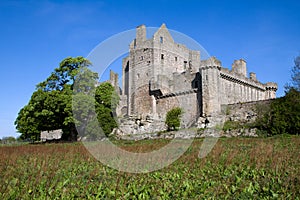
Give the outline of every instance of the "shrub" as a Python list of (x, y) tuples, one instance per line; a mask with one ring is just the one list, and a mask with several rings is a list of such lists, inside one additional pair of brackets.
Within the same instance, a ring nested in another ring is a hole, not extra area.
[(165, 124), (168, 126), (168, 130), (178, 130), (180, 126), (180, 121), (182, 113), (183, 113), (181, 108), (177, 107), (175, 108), (174, 108), (167, 112)]
[(242, 126), (239, 122), (235, 121), (231, 121), (229, 120), (225, 122), (223, 126), (223, 129), (224, 131), (237, 129), (242, 127)]
[(287, 91), (285, 96), (274, 100), (271, 104), (270, 109), (258, 118), (257, 122), (259, 129), (266, 131), (271, 135), (284, 134), (284, 133), (293, 134), (300, 134), (300, 92), (292, 88), (288, 91)]

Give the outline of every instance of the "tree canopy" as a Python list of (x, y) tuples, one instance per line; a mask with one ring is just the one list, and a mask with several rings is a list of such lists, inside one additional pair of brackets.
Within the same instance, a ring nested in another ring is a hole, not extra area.
[[(73, 88), (74, 82), (76, 78), (80, 73), (78, 73), (82, 70), (87, 70), (87, 68), (91, 65), (90, 61), (80, 56), (78, 57), (72, 58), (74, 57), (68, 57), (61, 62), (58, 68), (56, 68), (46, 80), (42, 82), (37, 85), (37, 89), (43, 89), (41, 90), (46, 91), (58, 90), (60, 91), (65, 89), (66, 86), (71, 86), (71, 91)], [(95, 77), (99, 76), (95, 73)]]
[(76, 122), (76, 126), (80, 133), (80, 137), (84, 137), (88, 140), (97, 140), (109, 135), (113, 129), (117, 127), (117, 120), (114, 118), (117, 105), (119, 101), (119, 97), (114, 88), (110, 83), (104, 82), (97, 87), (95, 91), (95, 96), (88, 95), (84, 93), (77, 93), (73, 98), (73, 112)]
[[(98, 77), (97, 73), (91, 72), (87, 67), (91, 65), (90, 61), (82, 57), (75, 57), (77, 58), (68, 57), (61, 62), (58, 68), (57, 67), (46, 80), (38, 84), (36, 90), (32, 95), (28, 104), (21, 109), (15, 122), (17, 130), (21, 133), (21, 139), (29, 138), (35, 140), (39, 140), (39, 136), (41, 131), (53, 130), (58, 129), (63, 129), (63, 139), (68, 140), (77, 140), (77, 132), (75, 126), (75, 120), (72, 113), (72, 97), (74, 85), (76, 79), (82, 79), (86, 81), (81, 81), (77, 88), (78, 92), (87, 92), (93, 89), (94, 86)], [(86, 73), (80, 73), (85, 71)], [(87, 71), (88, 73), (88, 79), (87, 77)]]

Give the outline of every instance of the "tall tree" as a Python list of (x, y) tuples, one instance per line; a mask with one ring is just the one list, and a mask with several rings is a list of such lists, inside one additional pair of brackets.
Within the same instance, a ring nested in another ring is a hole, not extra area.
[(298, 55), (294, 61), (294, 67), (292, 69), (292, 85), (294, 88), (295, 89), (300, 92), (300, 54), (299, 57)]
[[(90, 90), (92, 90), (98, 77), (96, 73), (91, 72), (87, 67), (92, 64), (88, 60), (82, 57), (78, 57), (74, 58), (68, 57), (61, 62), (58, 68), (56, 68), (52, 74), (43, 82), (37, 85), (37, 89), (33, 94), (29, 102), (25, 107), (21, 109), (15, 122), (17, 130), (21, 133), (21, 138), (30, 138), (35, 140), (39, 140), (39, 132), (46, 130), (63, 129), (63, 139), (73, 141), (77, 139), (77, 131), (75, 127), (75, 120), (72, 111), (72, 98), (74, 85), (76, 79), (84, 79), (80, 81), (77, 87), (76, 87), (79, 92), (86, 93)], [(83, 81), (89, 82), (87, 84)]]

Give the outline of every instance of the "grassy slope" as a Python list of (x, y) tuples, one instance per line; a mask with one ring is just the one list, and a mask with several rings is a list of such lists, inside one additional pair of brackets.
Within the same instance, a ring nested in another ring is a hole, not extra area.
[[(255, 138), (221, 138), (208, 156), (203, 159), (198, 158), (199, 149), (203, 140), (199, 139), (195, 140), (189, 150), (178, 160), (168, 167), (158, 171), (144, 174), (131, 174), (117, 171), (103, 165), (94, 159), (81, 143), (71, 144), (26, 145), (13, 147), (7, 146), (0, 147), (0, 199), (30, 199), (34, 198), (43, 199), (51, 199), (60, 198), (69, 199), (80, 198), (85, 199), (90, 198), (129, 199), (175, 199), (228, 198), (257, 199), (268, 198), (299, 199), (300, 193), (300, 137), (294, 136), (292, 137)], [(129, 151), (142, 152), (147, 152), (165, 145), (169, 142), (165, 140), (155, 140), (151, 141), (129, 142), (118, 142), (121, 147)]]

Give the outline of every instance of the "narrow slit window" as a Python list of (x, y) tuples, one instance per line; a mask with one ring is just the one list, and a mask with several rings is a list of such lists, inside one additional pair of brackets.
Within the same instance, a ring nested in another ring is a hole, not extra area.
[(136, 49), (136, 39), (134, 39), (134, 49)]
[(184, 69), (186, 69), (187, 65), (187, 61), (184, 61)]
[(161, 54), (161, 58), (163, 61), (164, 57), (164, 54)]
[(177, 61), (177, 57), (175, 57), (175, 61)]
[(163, 43), (163, 37), (160, 37), (160, 43)]

